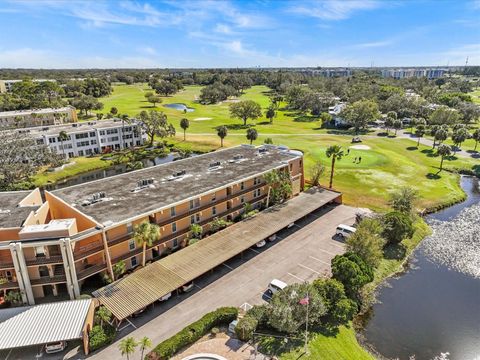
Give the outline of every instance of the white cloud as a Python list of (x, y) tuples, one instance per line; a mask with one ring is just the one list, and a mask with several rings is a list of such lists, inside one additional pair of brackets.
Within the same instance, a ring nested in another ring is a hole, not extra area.
[(214, 30), (215, 32), (229, 35), (233, 33), (231, 27), (225, 24), (218, 23), (220, 24), (217, 24)]
[(323, 1), (310, 1), (310, 2), (292, 6), (289, 10), (294, 13), (317, 18), (324, 20), (341, 20), (346, 19), (352, 16), (354, 12), (365, 10), (372, 10), (380, 7), (386, 3), (375, 0), (325, 0)]
[(357, 44), (353, 46), (354, 48), (365, 49), (383, 47), (385, 47), (393, 44), (393, 40), (383, 40), (385, 41), (380, 41), (363, 43)]

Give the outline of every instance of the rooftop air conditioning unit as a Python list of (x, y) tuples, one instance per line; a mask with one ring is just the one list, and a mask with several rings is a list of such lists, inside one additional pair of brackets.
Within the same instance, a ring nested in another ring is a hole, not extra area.
[(182, 170), (174, 173), (170, 176), (169, 175), (166, 179), (169, 181), (175, 180), (183, 178), (186, 174), (186, 170)]
[(220, 161), (215, 161), (217, 162), (210, 163), (208, 168), (210, 172), (211, 171), (216, 170), (221, 168), (221, 164)]
[(234, 159), (229, 160), (230, 163), (237, 162), (238, 162), (244, 159), (244, 156), (242, 155), (236, 155), (232, 158)]

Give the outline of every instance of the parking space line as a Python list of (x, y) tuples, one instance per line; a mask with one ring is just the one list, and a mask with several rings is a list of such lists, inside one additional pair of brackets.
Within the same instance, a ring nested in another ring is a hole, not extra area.
[(311, 258), (322, 263), (327, 265), (331, 265), (331, 264), (327, 262), (312, 256), (309, 256), (309, 258)]
[(305, 280), (297, 276), (292, 274), (289, 272), (287, 274), (297, 279), (298, 280), (299, 280), (303, 282), (305, 282)]
[(299, 263), (298, 265), (304, 268), (317, 274), (320, 275), (320, 272), (317, 271), (311, 268)]
[(195, 286), (201, 290), (203, 288), (201, 287), (195, 283), (194, 282), (194, 286)]
[(330, 252), (326, 250), (320, 248), (317, 250), (319, 250), (333, 256), (339, 255), (338, 254)]
[(221, 264), (223, 265), (229, 269), (232, 270), (234, 269), (228, 265), (224, 263)]
[(251, 248), (248, 249), (256, 253), (257, 254), (259, 254), (259, 251), (255, 250)]

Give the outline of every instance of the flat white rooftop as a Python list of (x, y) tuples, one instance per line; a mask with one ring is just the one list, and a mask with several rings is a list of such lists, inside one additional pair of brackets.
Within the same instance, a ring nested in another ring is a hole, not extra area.
[(74, 224), (76, 220), (74, 219), (62, 219), (58, 220), (51, 220), (48, 224), (28, 225), (23, 227), (19, 234), (24, 234), (42, 232), (49, 231), (47, 232), (56, 231), (65, 231), (71, 228)]

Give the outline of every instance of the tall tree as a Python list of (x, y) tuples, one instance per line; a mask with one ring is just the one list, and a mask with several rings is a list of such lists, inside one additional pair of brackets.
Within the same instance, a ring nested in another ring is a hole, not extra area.
[(228, 130), (226, 126), (223, 125), (217, 128), (217, 135), (220, 137), (221, 141), (221, 147), (223, 147), (223, 143), (224, 139), (227, 135), (228, 134)]
[(168, 124), (166, 115), (162, 112), (160, 112), (153, 110), (148, 111), (142, 111), (138, 116), (138, 118), (141, 122), (144, 130), (150, 140), (150, 146), (154, 145), (153, 144), (154, 138), (156, 136), (163, 138), (170, 136), (174, 133), (174, 128), (172, 124)]
[(151, 247), (153, 243), (159, 239), (160, 235), (160, 229), (158, 225), (145, 221), (135, 226), (134, 230), (133, 237), (137, 244), (143, 247), (142, 266), (145, 266), (146, 262), (146, 252), (147, 246)]
[(265, 116), (268, 120), (269, 118), (270, 123), (273, 123), (273, 119), (276, 115), (275, 109), (273, 105), (270, 105), (265, 113)]
[(369, 122), (372, 122), (376, 120), (380, 117), (380, 113), (376, 102), (372, 100), (360, 100), (346, 106), (344, 110), (340, 114), (340, 116), (350, 123), (351, 123), (355, 130), (355, 133), (358, 134), (358, 131), (365, 128)]
[(397, 135), (397, 131), (401, 129), (402, 129), (403, 124), (402, 121), (397, 119), (393, 123), (393, 127), (395, 130), (395, 136)]
[(478, 150), (477, 149), (478, 142), (480, 141), (480, 129), (476, 129), (472, 135), (472, 139), (476, 142), (475, 143), (474, 151)]
[(246, 126), (248, 118), (253, 120), (258, 118), (262, 116), (262, 113), (260, 105), (252, 100), (245, 100), (236, 103), (232, 103), (229, 108), (231, 117), (240, 119), (243, 121), (243, 125)]
[(253, 141), (254, 141), (258, 138), (258, 134), (257, 130), (253, 128), (249, 128), (248, 130), (247, 128), (246, 138), (250, 141), (250, 145), (252, 145)]
[(132, 337), (127, 337), (120, 341), (119, 345), (119, 349), (121, 352), (122, 356), (126, 354), (127, 360), (131, 359), (130, 358), (130, 355), (134, 353), (136, 348), (138, 345), (134, 338)]
[(114, 116), (118, 114), (118, 108), (116, 107), (111, 107), (110, 112), (111, 115)]
[(426, 131), (425, 125), (417, 125), (417, 126), (415, 130), (415, 135), (418, 139), (417, 144), (417, 149), (419, 146), (421, 138), (425, 135)]
[(153, 107), (155, 107), (157, 103), (161, 103), (162, 101), (161, 97), (160, 96), (155, 94), (151, 92), (149, 92), (145, 94), (145, 97), (148, 102), (153, 104)]
[(189, 120), (185, 118), (182, 118), (180, 121), (180, 126), (183, 130), (184, 134), (184, 142), (186, 139), (186, 131), (189, 127)]
[(96, 319), (100, 322), (100, 326), (103, 328), (104, 321), (105, 322), (109, 322), (112, 316), (112, 314), (106, 307), (102, 305), (96, 310), (95, 315)]
[(462, 143), (467, 139), (468, 139), (470, 135), (468, 131), (465, 127), (461, 127), (457, 129), (452, 133), (452, 140), (455, 146), (454, 150), (454, 154), (456, 152), (457, 148), (460, 148)]
[(437, 144), (440, 145), (448, 138), (448, 133), (446, 129), (442, 128), (440, 128), (435, 132), (434, 139), (434, 147), (435, 145), (435, 141), (439, 143)]
[(441, 158), (440, 168), (439, 172), (443, 170), (443, 164), (445, 157), (452, 155), (451, 154), (451, 150), (450, 146), (444, 144), (440, 144), (437, 149), (437, 154), (442, 157)]
[(341, 160), (344, 155), (344, 153), (340, 145), (333, 145), (328, 147), (326, 151), (326, 155), (328, 158), (332, 158), (331, 163), (331, 172), (330, 177), (329, 188), (332, 188), (333, 184), (334, 171), (335, 167), (336, 160)]

